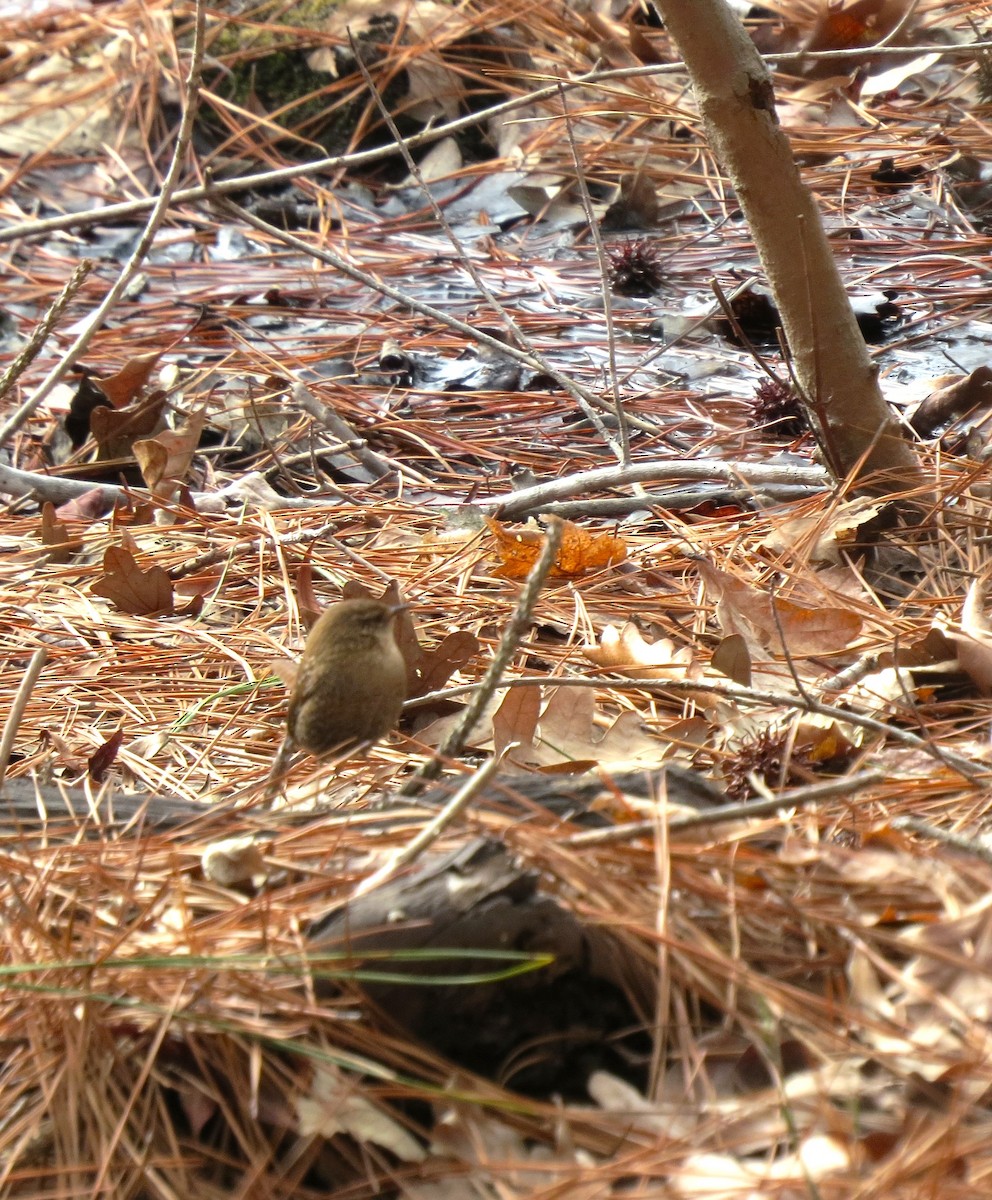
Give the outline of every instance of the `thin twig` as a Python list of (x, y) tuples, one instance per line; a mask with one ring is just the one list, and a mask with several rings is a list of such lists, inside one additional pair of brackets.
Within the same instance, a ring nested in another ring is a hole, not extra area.
[[(83, 259), (78, 263), (60, 294), (51, 305), (32, 333), (28, 342), (0, 378), (0, 401), (4, 398), (20, 376), (37, 356), (52, 330), (94, 266), (93, 259)], [(0, 429), (0, 446), (4, 445), (16, 430), (20, 428), (36, 406), (32, 399), (17, 410)]]
[(4, 781), (10, 757), (23, 714), (38, 677), (47, 660), (47, 651), (42, 647), (34, 653), (27, 667), (9, 711), (0, 742), (0, 788)]
[(531, 622), (531, 614), (541, 588), (556, 558), (562, 540), (563, 524), (556, 518), (549, 518), (545, 543), (524, 584), (493, 659), (484, 677), (475, 687), (472, 699), (455, 727), (429, 761), (422, 766), (400, 790), (401, 797), (418, 793), (422, 783), (436, 778), (440, 774), (445, 759), (457, 756), (462, 750), (469, 734), (477, 723), (494, 692), (501, 684), (502, 677)]
[(266, 545), (278, 546), (303, 545), (326, 538), (337, 526), (339, 522), (328, 521), (313, 529), (292, 531), (281, 535), (269, 533), (236, 541), (232, 544), (215, 548), (170, 569), (167, 573), (173, 582), (196, 574), (209, 567), (228, 560), (236, 554), (255, 554)]
[[(784, 792), (776, 796), (714, 807), (703, 811), (673, 816), (668, 821), (668, 832), (675, 832), (718, 824), (728, 821), (748, 819), (767, 815), (792, 808), (804, 808), (828, 799), (851, 794), (884, 781), (887, 777), (883, 771), (869, 771), (850, 776)], [(566, 838), (564, 844), (574, 847), (609, 844), (655, 833), (657, 829), (657, 820), (643, 820), (608, 829), (588, 831)]]
[(968, 836), (949, 829), (944, 829), (917, 817), (907, 815), (894, 818), (891, 823), (893, 828), (914, 833), (975, 856), (987, 863), (992, 864), (992, 845), (985, 834), (979, 834)]
[(363, 881), (353, 893), (353, 899), (364, 895), (387, 882), (400, 870), (414, 862), (458, 817), (498, 770), (509, 746), (499, 754), (493, 756), (473, 772), (440, 811), (424, 826), (417, 833), (408, 844), (394, 853), (386, 863)]

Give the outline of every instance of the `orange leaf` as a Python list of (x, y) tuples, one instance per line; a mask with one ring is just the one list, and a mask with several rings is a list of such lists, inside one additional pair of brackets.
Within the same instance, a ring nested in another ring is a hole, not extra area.
[(593, 533), (566, 520), (561, 543), (553, 574), (571, 577), (624, 561), (627, 556), (626, 542), (608, 533)]
[[(554, 578), (576, 578), (590, 571), (623, 561), (627, 555), (626, 542), (606, 533), (593, 533), (569, 521), (564, 521), (562, 539), (558, 554), (550, 575)], [(544, 543), (544, 534), (535, 529), (524, 529), (518, 532), (510, 532), (504, 525), (492, 518), (487, 518), (486, 523), (496, 539), (501, 562), (494, 574), (499, 578), (518, 579), (526, 577), (539, 556)]]
[(511, 533), (499, 522), (492, 518), (486, 518), (486, 524), (497, 540), (497, 549), (501, 560), (500, 565), (494, 573), (501, 578), (517, 579), (526, 577), (537, 560), (544, 540), (543, 534), (536, 530), (527, 529), (515, 534)]

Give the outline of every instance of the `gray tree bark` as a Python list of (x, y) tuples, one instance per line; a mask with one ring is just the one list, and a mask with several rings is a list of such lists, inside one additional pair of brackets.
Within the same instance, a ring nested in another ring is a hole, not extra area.
[(877, 375), (845, 291), (813, 197), (801, 179), (788, 139), (777, 122), (771, 77), (744, 28), (724, 0), (654, 0), (688, 68), (709, 144), (733, 184), (778, 308), (794, 366), (824, 458), (834, 475), (877, 493), (921, 487), (926, 481), (913, 448), (903, 435), (880, 391)]

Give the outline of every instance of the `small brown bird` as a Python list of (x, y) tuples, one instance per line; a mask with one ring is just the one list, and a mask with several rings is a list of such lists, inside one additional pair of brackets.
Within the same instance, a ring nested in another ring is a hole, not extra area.
[(320, 617), (309, 633), (288, 710), (287, 721), (289, 737), (296, 745), (314, 754), (381, 738), (397, 725), (407, 690), (406, 664), (394, 637), (394, 619), (407, 605), (389, 605), (376, 600), (350, 599), (331, 605)]

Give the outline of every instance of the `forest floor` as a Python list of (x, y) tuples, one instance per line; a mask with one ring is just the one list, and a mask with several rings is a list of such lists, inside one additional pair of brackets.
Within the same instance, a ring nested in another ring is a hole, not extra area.
[[(288, 4), (208, 6), (202, 72), (187, 90), (197, 6), (156, 0), (79, 1), (0, 17), (0, 368), (0, 630), (6, 815), (1, 817), (0, 1194), (29, 1197), (675, 1197), (968, 1198), (992, 1190), (992, 847), (989, 830), (992, 623), (988, 617), (992, 159), (992, 5), (953, 0), (768, 3), (747, 24), (773, 65), (779, 117), (819, 206), (883, 385), (928, 474), (924, 514), (830, 480), (791, 389), (753, 242), (705, 140), (685, 73), (649, 2), (333, 5), (315, 33)], [(296, 660), (319, 609), (357, 593), (409, 602), (399, 627), (411, 691), (399, 730), (356, 758), (296, 758), (272, 794), (267, 778), (285, 729), (287, 693), (272, 664)], [(502, 642), (512, 654), (470, 731), (449, 741)], [(322, 91), (316, 106), (276, 90), (265, 63), (292, 50), (274, 74)], [(535, 599), (527, 594), (550, 527), (563, 538)], [(402, 159), (369, 82), (410, 142), (414, 164)], [(442, 807), (465, 784), (467, 807)]]

